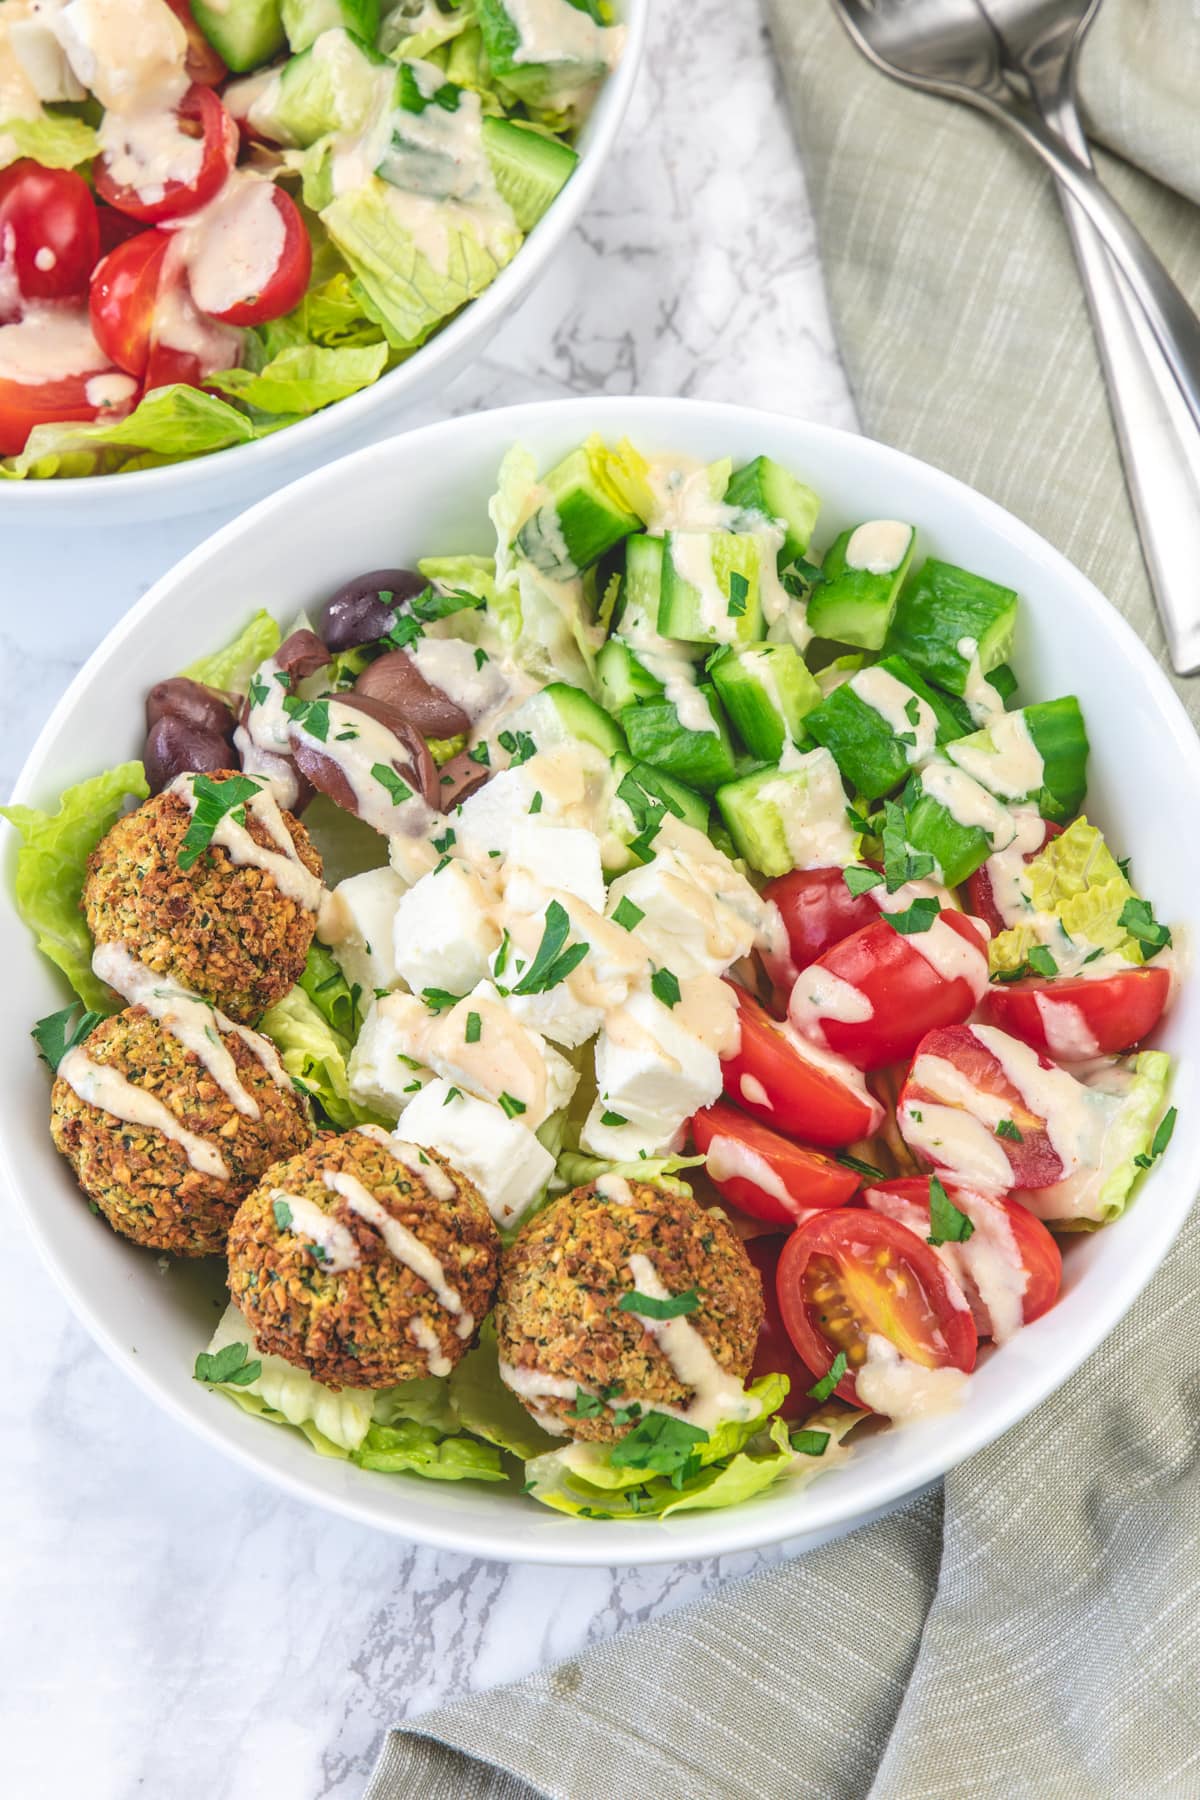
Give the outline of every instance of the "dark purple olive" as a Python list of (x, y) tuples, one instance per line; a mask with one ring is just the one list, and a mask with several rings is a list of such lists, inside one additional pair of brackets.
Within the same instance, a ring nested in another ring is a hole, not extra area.
[(440, 806), (444, 812), (449, 813), (485, 783), (491, 772), (488, 767), (481, 767), (464, 749), (443, 764), (438, 772), (439, 786), (441, 791)]
[(178, 775), (184, 773), (213, 773), (236, 768), (236, 759), (225, 736), (170, 713), (159, 717), (152, 725), (147, 736), (143, 758), (146, 775), (152, 793), (159, 793)]
[(278, 668), (291, 675), (293, 688), (328, 664), (332, 654), (321, 638), (309, 629), (300, 629), (290, 634), (275, 653), (274, 660)]
[(354, 694), (385, 701), (427, 737), (450, 738), (469, 732), (471, 723), (470, 716), (440, 689), (427, 682), (414, 661), (404, 650), (384, 652), (359, 675), (354, 685)]
[[(412, 599), (428, 586), (426, 580), (414, 571), (395, 568), (370, 571), (344, 584), (327, 603), (321, 618), (321, 635), (333, 653), (377, 642), (395, 623), (395, 609), (398, 604)], [(390, 603), (380, 599), (382, 593), (390, 594)]]
[(148, 692), (145, 705), (147, 727), (151, 728), (161, 719), (168, 715), (217, 735), (231, 737), (235, 722), (234, 713), (226, 696), (211, 688), (184, 677), (177, 677), (160, 681)]
[[(372, 718), (388, 729), (396, 740), (395, 756), (389, 759), (400, 774), (419, 790), (431, 807), (441, 810), (439, 778), (424, 739), (412, 726), (384, 702), (348, 694), (339, 702)], [(297, 766), (314, 787), (343, 809), (357, 814), (357, 800), (350, 783), (335, 756), (306, 740), (297, 738), (292, 745)]]

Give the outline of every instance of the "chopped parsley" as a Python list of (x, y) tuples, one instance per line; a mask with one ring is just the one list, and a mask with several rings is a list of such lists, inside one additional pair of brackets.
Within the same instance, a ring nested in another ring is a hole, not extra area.
[(261, 1360), (248, 1361), (248, 1346), (243, 1343), (231, 1343), (214, 1353), (200, 1352), (195, 1360), (194, 1375), (195, 1380), (208, 1384), (246, 1386), (258, 1379), (262, 1371)]
[(209, 846), (215, 833), (226, 816), (233, 815), (236, 823), (245, 824), (244, 806), (261, 790), (261, 784), (244, 776), (235, 776), (219, 781), (203, 774), (195, 774), (191, 779), (195, 804), (191, 819), (177, 854), (177, 865), (184, 870), (190, 869)]
[(793, 1432), (790, 1437), (791, 1448), (797, 1453), (810, 1456), (822, 1456), (830, 1441), (831, 1433), (808, 1429), (801, 1429)]
[(1172, 943), (1172, 936), (1169, 928), (1155, 919), (1150, 903), (1142, 899), (1132, 898), (1125, 903), (1117, 923), (1144, 946), (1147, 960)]
[(999, 1121), (995, 1128), (995, 1136), (1015, 1142), (1023, 1141), (1022, 1132), (1012, 1119), (1004, 1119)]
[(581, 1387), (577, 1387), (574, 1405), (568, 1411), (568, 1416), (579, 1419), (594, 1418), (604, 1411), (603, 1401), (595, 1395), (589, 1393)]
[(502, 1092), (498, 1097), (498, 1103), (508, 1118), (512, 1118), (524, 1114), (527, 1110), (526, 1104), (507, 1092)]
[(535, 815), (541, 813), (543, 802), (543, 797), (540, 791), (535, 791), (529, 806), (528, 811), (530, 815)]
[(618, 1304), (618, 1310), (657, 1320), (666, 1320), (689, 1315), (698, 1310), (699, 1300), (697, 1290), (693, 1288), (662, 1299), (643, 1294), (635, 1290), (623, 1295)]
[(478, 1012), (472, 1011), (467, 1014), (464, 1037), (467, 1044), (474, 1044), (480, 1041), (482, 1030), (481, 1016)]
[(424, 1002), (432, 1011), (437, 1012), (457, 1004), (460, 997), (440, 988), (434, 987), (423, 988), (421, 997)]
[(435, 837), (431, 840), (434, 848), (440, 853), (446, 853), (456, 842), (456, 834), (453, 828), (449, 828), (439, 837)]
[(638, 833), (628, 846), (641, 858), (647, 858), (667, 811), (682, 819), (683, 809), (671, 793), (657, 781), (652, 772), (640, 767), (636, 775), (631, 771), (624, 776), (617, 789), (617, 796), (628, 806)]
[(389, 764), (377, 763), (372, 766), (370, 773), (389, 794), (395, 806), (402, 805), (413, 797), (413, 790), (397, 773)]
[(601, 1115), (601, 1124), (607, 1127), (619, 1128), (626, 1125), (628, 1121), (626, 1117), (614, 1111), (605, 1110)]
[(852, 896), (857, 897), (880, 885), (886, 877), (880, 872), (862, 865), (852, 864), (843, 869), (843, 876), (846, 887)]
[(251, 707), (255, 708), (263, 706), (269, 695), (269, 685), (257, 671), (252, 677), (248, 689), (248, 696)]
[(820, 1402), (827, 1400), (832, 1394), (847, 1370), (847, 1358), (845, 1352), (839, 1351), (834, 1358), (827, 1373), (822, 1377), (807, 1391), (808, 1396)]
[(1028, 951), (1026, 960), (1030, 969), (1036, 974), (1047, 978), (1055, 976), (1058, 972), (1058, 965), (1051, 951), (1046, 946), (1033, 946)]
[(566, 979), (588, 953), (588, 944), (578, 943), (564, 949), (570, 926), (568, 914), (558, 901), (551, 901), (546, 910), (543, 935), (535, 958), (513, 991), (518, 995), (528, 995), (548, 991)]
[(469, 760), (483, 767), (490, 767), (490, 751), (487, 742), (482, 741), (466, 753)]
[(656, 969), (652, 975), (650, 984), (652, 992), (659, 1001), (671, 1009), (681, 1000), (681, 992), (678, 978), (669, 969)]
[(883, 915), (896, 931), (904, 935), (923, 933), (931, 928), (941, 909), (938, 900), (933, 897), (918, 897), (907, 908), (897, 912), (889, 912)]
[(914, 693), (911, 698), (907, 701), (904, 708), (905, 716), (914, 728), (918, 727), (920, 723), (920, 701)]
[(1163, 1154), (1171, 1140), (1177, 1119), (1177, 1108), (1172, 1105), (1164, 1115), (1155, 1132), (1148, 1154), (1144, 1152), (1135, 1156), (1134, 1161), (1137, 1167), (1146, 1169)]
[(419, 618), (410, 612), (397, 618), (389, 630), (380, 640), (381, 644), (394, 649), (406, 649), (413, 643), (424, 635), (424, 628)]
[(886, 886), (889, 893), (893, 893), (908, 882), (931, 875), (935, 866), (933, 855), (925, 853), (914, 853), (908, 844), (906, 819), (903, 809), (897, 802), (887, 801), (884, 805), (884, 819), (881, 835)]
[(613, 921), (627, 931), (632, 931), (641, 921), (645, 917), (644, 910), (640, 908), (627, 897), (622, 897), (613, 914)]
[(505, 929), (502, 936), (501, 942), (493, 958), (493, 974), (497, 977), (503, 974), (507, 964), (511, 943), (509, 932)]
[(38, 1021), (31, 1032), (41, 1057), (53, 1071), (57, 1070), (65, 1055), (84, 1041), (101, 1021), (104, 1015), (87, 1009), (76, 1019), (79, 1003), (73, 1002), (65, 1008)]
[(728, 604), (727, 610), (728, 616), (735, 617), (745, 616), (749, 589), (749, 583), (745, 575), (736, 570), (731, 572), (729, 579)]
[(481, 608), (484, 604), (483, 597), (463, 588), (452, 588), (442, 591), (431, 585), (410, 601), (410, 609), (417, 618), (425, 622), (432, 622), (446, 618), (464, 610)]
[(274, 1200), (272, 1204), (273, 1215), (277, 1226), (282, 1230), (290, 1230), (293, 1224), (293, 1213), (290, 1205), (286, 1198), (280, 1197)]
[(506, 730), (498, 734), (498, 744), (510, 755), (512, 766), (519, 766), (536, 754), (537, 748), (535, 741), (529, 733), (523, 731), (513, 732)]
[(476, 648), (474, 654), (474, 660), (477, 671), (482, 669), (483, 666), (490, 660), (486, 651), (481, 648)]
[(708, 1432), (685, 1421), (662, 1413), (652, 1411), (647, 1413), (609, 1453), (610, 1466), (642, 1469), (667, 1476), (684, 1476), (699, 1462), (694, 1454), (695, 1446), (708, 1441)]
[(442, 1104), (446, 1106), (456, 1099), (461, 1098), (461, 1090), (455, 1086), (451, 1086), (444, 1097)]
[(839, 1152), (835, 1159), (839, 1164), (871, 1181), (887, 1181), (885, 1173), (867, 1162), (855, 1157), (848, 1152)]
[(930, 1229), (927, 1241), (934, 1247), (950, 1242), (965, 1242), (973, 1235), (975, 1228), (971, 1221), (950, 1199), (942, 1183), (936, 1176), (931, 1176), (929, 1186), (930, 1214)]
[(319, 742), (327, 742), (330, 726), (329, 703), (324, 700), (306, 700), (298, 696), (290, 694), (283, 699), (283, 708), (288, 717), (308, 736)]

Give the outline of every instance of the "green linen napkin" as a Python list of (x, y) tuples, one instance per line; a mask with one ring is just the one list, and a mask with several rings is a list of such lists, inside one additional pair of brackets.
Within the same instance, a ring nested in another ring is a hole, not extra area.
[[(1200, 1356), (1193, 1314), (1200, 1288), (1200, 1222), (1194, 1219), (1132, 1314), (1066, 1386), (1025, 1422), (926, 1496), (871, 1526), (522, 1682), (446, 1706), (388, 1737), (365, 1800), (888, 1800), (1188, 1800), (1200, 1794)], [(1024, 517), (1091, 575), (1163, 660), (1162, 644), (1126, 495), (1085, 309), (1053, 190), (1035, 165), (983, 118), (890, 84), (861, 60), (820, 0), (765, 0), (806, 164), (834, 315), (864, 429), (958, 475)], [(1194, 0), (1106, 0), (1084, 57), (1083, 90), (1104, 178), (1145, 230), (1190, 296), (1200, 294), (1200, 113), (1200, 40)], [(1200, 683), (1176, 682), (1194, 719), (1200, 719)]]

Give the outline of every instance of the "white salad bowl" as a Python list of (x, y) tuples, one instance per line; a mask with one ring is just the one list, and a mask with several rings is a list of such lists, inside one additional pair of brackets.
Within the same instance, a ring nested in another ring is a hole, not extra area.
[(584, 211), (615, 142), (635, 84), (646, 41), (651, 0), (614, 0), (614, 16), (628, 32), (621, 58), (604, 83), (576, 142), (581, 157), (569, 181), (496, 280), (406, 361), (367, 388), (262, 439), (170, 465), (115, 476), (0, 482), (0, 534), (6, 526), (51, 527), (131, 525), (246, 504), (344, 453), (402, 429), (405, 411), (443, 389), (479, 356), (533, 288)]
[[(1017, 588), (1023, 599), (1015, 663), (1027, 697), (1078, 693), (1093, 737), (1088, 814), (1109, 832), (1160, 916), (1188, 927), (1200, 885), (1200, 841), (1190, 825), (1200, 811), (1200, 742), (1162, 673), (1125, 623), (1080, 572), (1023, 524), (947, 475), (887, 447), (831, 428), (732, 406), (676, 400), (602, 398), (531, 405), (443, 423), (362, 450), (266, 499), (181, 561), (125, 618), (76, 679), (39, 738), (18, 785), (17, 799), (51, 806), (62, 788), (142, 750), (142, 700), (149, 685), (229, 638), (255, 607), (266, 606), (286, 622), (360, 570), (491, 547), (486, 505), (504, 449), (519, 439), (547, 466), (592, 432), (704, 458), (771, 456), (807, 479), (823, 497), (818, 544), (864, 516), (898, 517), (918, 524), (920, 552), (932, 552)], [(1123, 1218), (1093, 1235), (1066, 1242), (1064, 1294), (1055, 1309), (982, 1360), (959, 1413), (868, 1436), (842, 1466), (800, 1491), (782, 1483), (738, 1508), (659, 1521), (594, 1522), (556, 1515), (512, 1490), (374, 1474), (316, 1456), (300, 1435), (256, 1420), (191, 1380), (193, 1363), (220, 1315), (221, 1283), (210, 1266), (159, 1261), (118, 1238), (90, 1214), (47, 1132), (48, 1081), (27, 1037), (27, 1025), (62, 1004), (62, 992), (10, 906), (0, 914), (0, 960), (6, 972), (7, 1047), (0, 1055), (7, 1103), (0, 1115), (0, 1166), (40, 1251), (74, 1309), (109, 1355), (169, 1412), (220, 1449), (300, 1497), (388, 1531), (489, 1558), (580, 1564), (636, 1564), (727, 1552), (791, 1538), (807, 1544), (847, 1529), (930, 1482), (1031, 1413), (1117, 1324), (1170, 1248), (1200, 1184), (1200, 982), (1186, 982), (1157, 1040), (1176, 1059), (1172, 1095), (1180, 1116), (1169, 1154), (1151, 1170)]]

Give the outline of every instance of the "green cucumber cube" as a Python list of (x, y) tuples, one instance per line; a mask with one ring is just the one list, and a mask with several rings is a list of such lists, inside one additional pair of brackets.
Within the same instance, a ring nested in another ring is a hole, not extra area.
[(1008, 659), (1012, 644), (1019, 598), (1015, 591), (948, 563), (930, 557), (902, 589), (887, 640), (887, 651), (903, 655), (925, 678), (953, 694), (970, 698), (975, 683)]
[(738, 735), (754, 757), (761, 761), (778, 762), (787, 741), (796, 742), (803, 736), (805, 718), (821, 701), (821, 690), (794, 645), (764, 643), (737, 650), (731, 648), (721, 652), (710, 665), (711, 679)]
[(596, 677), (602, 704), (615, 716), (626, 707), (663, 693), (662, 685), (646, 670), (626, 644), (618, 638), (610, 638), (602, 647), (596, 659)]
[(303, 51), (327, 30), (345, 28), (367, 44), (374, 43), (380, 24), (380, 0), (280, 0), (280, 10), (283, 27), (293, 54)]
[(598, 460), (582, 447), (572, 452), (542, 479), (548, 497), (518, 533), (517, 546), (523, 556), (552, 579), (567, 580), (595, 564), (612, 547), (638, 530), (641, 521), (623, 508), (607, 486)]
[(811, 630), (820, 637), (877, 651), (883, 647), (913, 554), (915, 529), (898, 521), (875, 520), (841, 533), (827, 551), (822, 564), (822, 579), (816, 583), (808, 602), (807, 619)]
[(526, 233), (532, 230), (569, 179), (578, 163), (578, 155), (570, 146), (511, 120), (485, 116), (482, 122), (482, 141), (498, 191), (512, 211), (520, 229)]
[(819, 497), (808, 486), (767, 456), (760, 456), (732, 474), (725, 493), (725, 503), (782, 525), (786, 533), (778, 559), (779, 567), (784, 568), (807, 552), (820, 507)]
[(1086, 795), (1089, 745), (1080, 705), (1074, 695), (998, 715), (990, 725), (947, 746), (947, 754), (953, 762), (999, 798), (1011, 803), (1035, 803), (1043, 817), (1061, 822), (1076, 815)]
[(391, 79), (389, 61), (346, 30), (326, 32), (319, 41), (288, 60), (255, 108), (255, 116), (281, 141), (306, 148), (331, 132), (355, 132), (363, 129), (382, 103)]
[(210, 4), (205, 0), (192, 0), (192, 13), (203, 35), (234, 73), (245, 73), (267, 62), (286, 47), (286, 38), (281, 15), (280, 0), (224, 0), (223, 4)]
[(760, 584), (760, 544), (753, 536), (726, 531), (670, 532), (665, 533), (658, 629), (663, 636), (696, 643), (749, 644), (764, 637)]
[(855, 859), (857, 838), (847, 816), (846, 797), (837, 767), (827, 749), (817, 746), (787, 768), (775, 767), (750, 773), (718, 789), (715, 800), (740, 857), (766, 877), (776, 877), (799, 867), (844, 866)]
[(705, 700), (715, 728), (711, 731), (689, 729), (681, 725), (674, 705), (665, 697), (644, 700), (623, 710), (619, 718), (634, 757), (702, 792), (710, 793), (732, 778), (735, 771), (734, 753), (725, 719), (711, 684), (700, 684), (698, 691)]
[(966, 771), (940, 759), (913, 775), (902, 797), (907, 841), (917, 853), (928, 853), (934, 860), (936, 877), (952, 888), (967, 880), (993, 852), (1006, 848), (1015, 835), (1016, 825), (1006, 808)]
[(611, 826), (613, 832), (627, 847), (627, 854), (619, 864), (605, 869), (608, 875), (650, 860), (654, 854), (654, 831), (645, 824), (661, 808), (695, 829), (708, 833), (710, 808), (706, 797), (660, 771), (621, 752), (612, 761), (615, 789)]
[(962, 725), (948, 705), (901, 657), (890, 657), (871, 667), (860, 670), (836, 687), (805, 719), (805, 730), (830, 750), (843, 776), (862, 797), (873, 800), (893, 791), (906, 780), (913, 765), (931, 753), (934, 746), (962, 736)]
[[(604, 77), (609, 67), (605, 35), (597, 30), (593, 46), (574, 54), (566, 51), (545, 61), (527, 61), (522, 58), (523, 43), (519, 13), (509, 11), (503, 0), (476, 0), (475, 10), (492, 76), (512, 95), (534, 109), (541, 107), (558, 113), (574, 96), (589, 88)], [(568, 0), (576, 10), (588, 15), (598, 25), (602, 23), (598, 0)]]

